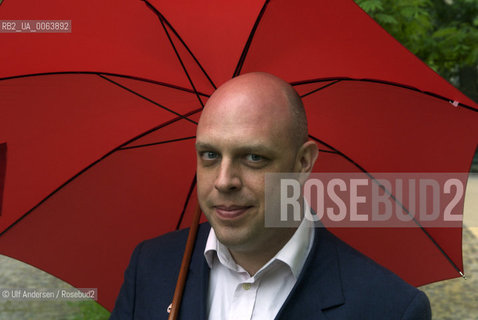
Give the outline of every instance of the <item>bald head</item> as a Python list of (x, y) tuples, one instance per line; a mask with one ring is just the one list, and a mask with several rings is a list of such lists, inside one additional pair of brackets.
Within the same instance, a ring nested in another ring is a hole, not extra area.
[[(208, 117), (213, 113), (223, 113), (224, 115), (236, 112), (239, 116), (246, 112), (252, 114), (259, 119), (270, 119), (277, 120), (277, 125), (282, 125), (281, 132), (290, 137), (292, 143), (298, 148), (308, 140), (308, 136), (307, 121), (302, 101), (297, 93), (290, 84), (279, 78), (267, 73), (256, 72), (242, 75), (232, 79), (225, 83), (215, 91), (208, 101), (203, 111), (199, 125), (201, 125), (201, 120)], [(240, 105), (241, 109), (236, 108)]]

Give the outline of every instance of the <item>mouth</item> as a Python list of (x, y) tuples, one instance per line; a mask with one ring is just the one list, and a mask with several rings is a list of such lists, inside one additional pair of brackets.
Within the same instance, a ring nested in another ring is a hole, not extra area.
[(236, 219), (240, 217), (246, 213), (248, 209), (249, 209), (253, 206), (238, 206), (234, 205), (230, 206), (218, 205), (219, 206), (214, 206), (214, 208), (219, 218), (225, 220), (231, 220)]

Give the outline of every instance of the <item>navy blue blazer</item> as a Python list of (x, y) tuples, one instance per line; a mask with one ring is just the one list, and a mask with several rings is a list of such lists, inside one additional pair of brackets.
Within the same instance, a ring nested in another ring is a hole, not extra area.
[[(396, 275), (372, 261), (337, 238), (325, 228), (317, 227), (313, 246), (296, 284), (275, 319), (350, 319), (357, 320), (384, 319), (388, 320), (399, 319), (431, 319), (431, 311), (429, 301), (425, 294), (402, 280)], [(130, 263), (125, 273), (124, 281), (111, 316), (110, 320), (153, 319), (168, 319), (167, 309), (172, 301), (187, 236), (187, 229), (142, 242), (133, 252)], [(206, 301), (209, 276), (209, 269), (203, 254), (210, 227), (206, 222), (200, 226), (192, 258), (179, 316), (181, 320), (207, 319)]]

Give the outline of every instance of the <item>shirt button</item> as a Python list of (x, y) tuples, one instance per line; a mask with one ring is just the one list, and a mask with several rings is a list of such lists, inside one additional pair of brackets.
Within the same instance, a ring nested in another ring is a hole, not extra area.
[(251, 288), (251, 284), (249, 283), (243, 283), (242, 286), (244, 290), (249, 290)]

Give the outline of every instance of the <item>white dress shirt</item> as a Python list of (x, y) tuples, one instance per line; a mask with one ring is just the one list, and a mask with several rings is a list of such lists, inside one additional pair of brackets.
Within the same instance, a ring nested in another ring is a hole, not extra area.
[(210, 275), (207, 305), (208, 320), (261, 320), (274, 319), (296, 282), (312, 246), (314, 235), (314, 223), (304, 218), (296, 231), (286, 245), (252, 277), (240, 266), (236, 264), (229, 251), (223, 244), (219, 242), (211, 227), (204, 254), (208, 264), (211, 269)]

